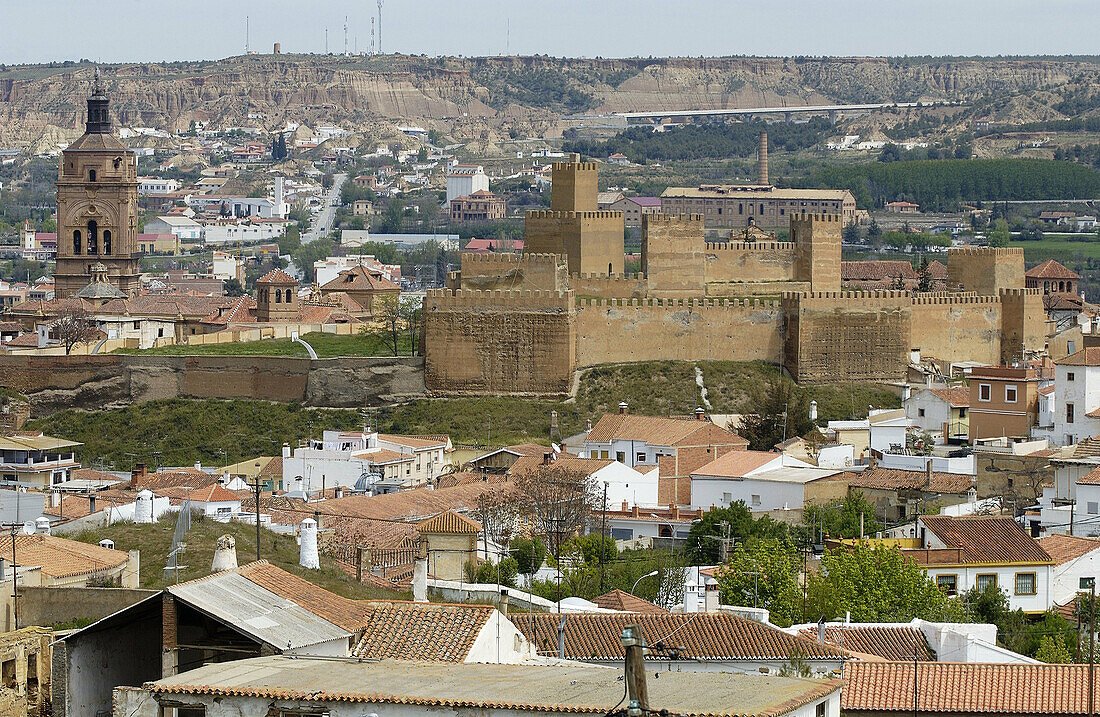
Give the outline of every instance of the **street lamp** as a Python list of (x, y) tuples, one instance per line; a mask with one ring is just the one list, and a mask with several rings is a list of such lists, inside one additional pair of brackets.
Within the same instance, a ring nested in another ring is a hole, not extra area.
[[(12, 597), (14, 629), (19, 630), (18, 619), (18, 601), (19, 597), (17, 588), (18, 580), (16, 557), (16, 538), (17, 532), (16, 525), (14, 522), (10, 528), (10, 535), (12, 542), (12, 571), (13, 593)], [(16, 496), (18, 500), (18, 493)]]
[(655, 570), (642, 576), (635, 581), (629, 593), (633, 596), (633, 592), (639, 582), (644, 579), (658, 575), (658, 571)]

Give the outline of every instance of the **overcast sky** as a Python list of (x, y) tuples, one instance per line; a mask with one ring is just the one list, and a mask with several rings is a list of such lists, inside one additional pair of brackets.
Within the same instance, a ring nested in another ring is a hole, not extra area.
[[(1096, 0), (584, 0), (385, 0), (383, 50), (432, 55), (548, 54), (558, 56), (901, 55), (1100, 54), (1100, 3)], [(348, 17), (349, 50), (369, 48), (371, 17), (377, 14), (375, 1), (245, 0), (191, 0), (156, 2), (129, 0), (0, 0), (0, 63), (18, 63), (87, 58), (101, 62), (215, 59), (244, 53), (246, 15), (249, 19), (251, 49), (269, 53), (273, 42), (281, 42), (284, 52), (325, 52), (325, 28), (330, 52), (343, 52), (343, 18)]]

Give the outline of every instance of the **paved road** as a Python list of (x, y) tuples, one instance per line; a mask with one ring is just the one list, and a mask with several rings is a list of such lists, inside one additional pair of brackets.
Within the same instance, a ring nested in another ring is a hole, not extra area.
[(302, 242), (312, 242), (319, 238), (327, 236), (332, 229), (335, 217), (336, 209), (335, 205), (339, 203), (339, 199), (342, 187), (347, 178), (347, 173), (335, 174), (333, 185), (324, 196), (324, 204), (322, 210), (313, 217), (310, 230), (302, 238)]

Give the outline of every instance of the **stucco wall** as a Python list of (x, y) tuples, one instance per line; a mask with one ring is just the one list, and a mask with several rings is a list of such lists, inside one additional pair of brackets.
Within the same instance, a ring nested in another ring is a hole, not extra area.
[(19, 624), (48, 626), (78, 620), (97, 620), (110, 615), (153, 595), (157, 591), (126, 588), (104, 588), (70, 587), (62, 589), (51, 587), (19, 587)]
[(911, 312), (911, 348), (919, 348), (922, 354), (946, 361), (975, 361), (995, 365), (1001, 362), (1001, 302), (997, 296), (980, 296), (979, 295), (914, 297)]

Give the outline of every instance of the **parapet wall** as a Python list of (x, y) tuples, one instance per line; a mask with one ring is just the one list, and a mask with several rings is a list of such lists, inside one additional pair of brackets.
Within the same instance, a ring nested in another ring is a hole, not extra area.
[(796, 247), (790, 242), (717, 242), (706, 244), (706, 280), (708, 284), (789, 281), (796, 281)]
[(566, 255), (569, 273), (593, 273), (622, 274), (624, 270), (624, 228), (622, 211), (573, 211), (529, 210), (525, 219), (525, 252), (559, 254)]
[(630, 274), (619, 276), (610, 276), (603, 274), (575, 274), (569, 277), (569, 286), (577, 297), (604, 298), (608, 299), (617, 298), (645, 298), (647, 294), (647, 283), (645, 274)]
[(960, 247), (948, 249), (948, 287), (952, 289), (960, 289), (990, 296), (997, 296), (1002, 289), (1024, 289), (1024, 254), (1022, 248), (1012, 247)]
[(1001, 291), (1000, 297), (1002, 305), (1002, 364), (1007, 365), (1026, 359), (1028, 354), (1046, 349), (1047, 340), (1047, 318), (1041, 289), (1006, 289)]
[(657, 214), (642, 216), (642, 270), (646, 275), (646, 283), (649, 296), (677, 297), (702, 297), (705, 292), (706, 273), (705, 236), (705, 226), (702, 214), (689, 214), (673, 216)]
[(782, 356), (782, 311), (779, 302), (694, 299), (582, 300), (577, 309), (577, 367), (584, 367), (606, 363), (660, 360), (730, 360), (739, 361), (760, 360), (779, 364)]
[(1001, 349), (1002, 303), (999, 297), (967, 293), (951, 295), (917, 296), (912, 298), (911, 348), (920, 348), (922, 355), (946, 361), (976, 361), (995, 365), (1001, 363)]
[(425, 380), (429, 389), (442, 392), (556, 394), (568, 392), (572, 378), (576, 337), (576, 314), (573, 291), (453, 291), (429, 290), (424, 302), (423, 317), (425, 357)]
[(546, 253), (503, 254), (493, 253), (468, 253), (461, 254), (461, 285), (461, 289), (483, 289), (533, 290), (552, 291), (567, 290), (569, 286), (567, 261), (563, 255)]

